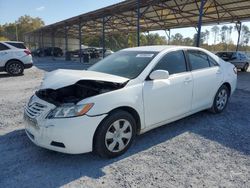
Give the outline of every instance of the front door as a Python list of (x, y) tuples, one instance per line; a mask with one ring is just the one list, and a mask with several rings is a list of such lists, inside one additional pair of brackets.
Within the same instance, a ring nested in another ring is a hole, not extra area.
[(151, 126), (179, 116), (185, 114), (191, 110), (192, 93), (193, 84), (193, 80), (191, 72), (187, 71), (187, 66), (184, 56), (183, 51), (179, 50), (177, 51), (169, 52), (161, 59), (153, 70), (167, 70), (171, 76), (167, 79), (157, 80), (145, 80), (143, 90), (144, 107), (145, 119), (145, 123), (147, 127)]

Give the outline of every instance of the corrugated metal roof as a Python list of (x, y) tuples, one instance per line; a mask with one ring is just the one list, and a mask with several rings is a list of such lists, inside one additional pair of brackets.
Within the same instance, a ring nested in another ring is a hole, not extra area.
[[(81, 22), (83, 34), (101, 35), (103, 17), (105, 20), (105, 33), (109, 35), (117, 32), (121, 33), (136, 32), (137, 14), (137, 0), (128, 0), (117, 4), (83, 14), (46, 26), (28, 34), (33, 34), (42, 32), (46, 35), (53, 33), (58, 36), (59, 35), (64, 36), (65, 30), (67, 28), (69, 36), (78, 38), (79, 23)], [(141, 15), (140, 24), (141, 31), (165, 30), (168, 29), (190, 27), (196, 27), (198, 23), (199, 13), (199, 9), (201, 2), (200, 0), (140, 0), (140, 11)], [(228, 22), (228, 23), (245, 20), (250, 20), (250, 0), (206, 0), (203, 11), (203, 25), (222, 23)]]

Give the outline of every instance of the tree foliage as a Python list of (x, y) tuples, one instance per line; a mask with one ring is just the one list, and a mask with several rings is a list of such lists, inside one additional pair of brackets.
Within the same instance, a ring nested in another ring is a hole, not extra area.
[(38, 17), (34, 18), (30, 16), (26, 15), (20, 17), (13, 23), (7, 23), (3, 25), (0, 25), (0, 39), (9, 40), (16, 40), (23, 41), (24, 39), (24, 34), (31, 31), (35, 30), (43, 26), (44, 26), (44, 21), (40, 18)]

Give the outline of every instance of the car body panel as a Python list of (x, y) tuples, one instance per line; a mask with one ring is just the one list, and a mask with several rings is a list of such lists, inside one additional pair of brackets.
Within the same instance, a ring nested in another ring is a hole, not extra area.
[(53, 71), (46, 74), (43, 82), (41, 86), (41, 89), (49, 88), (52, 89), (56, 89), (70, 85), (75, 83), (80, 80), (93, 80), (111, 82), (120, 83), (124, 83), (128, 81), (129, 79), (122, 77), (103, 73), (91, 71), (73, 70), (69, 70), (59, 69), (54, 71)]

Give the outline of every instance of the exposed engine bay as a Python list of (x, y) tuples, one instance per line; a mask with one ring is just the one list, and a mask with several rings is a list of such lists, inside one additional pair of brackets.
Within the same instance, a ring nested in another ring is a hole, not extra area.
[(115, 90), (123, 88), (127, 83), (128, 82), (122, 83), (118, 83), (102, 81), (90, 80), (80, 80), (74, 84), (57, 89), (56, 90), (48, 88), (49, 89), (42, 89), (37, 91), (36, 94), (39, 98), (55, 105), (58, 106), (65, 103), (76, 103), (86, 98)]

